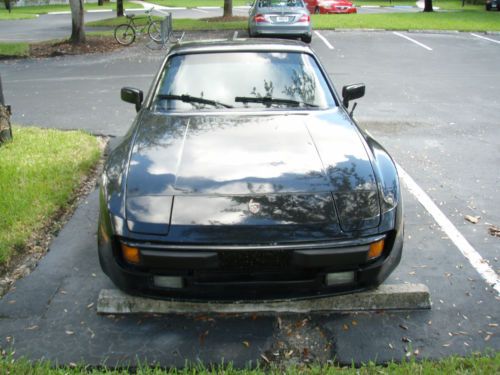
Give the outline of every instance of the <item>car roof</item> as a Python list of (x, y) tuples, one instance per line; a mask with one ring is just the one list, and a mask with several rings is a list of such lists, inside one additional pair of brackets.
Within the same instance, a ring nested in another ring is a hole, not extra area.
[(236, 52), (240, 51), (244, 52), (248, 51), (265, 52), (290, 52), (313, 53), (309, 46), (301, 42), (293, 40), (279, 39), (252, 38), (250, 39), (231, 39), (181, 42), (173, 45), (169, 52), (169, 55), (176, 54), (201, 53), (212, 52)]

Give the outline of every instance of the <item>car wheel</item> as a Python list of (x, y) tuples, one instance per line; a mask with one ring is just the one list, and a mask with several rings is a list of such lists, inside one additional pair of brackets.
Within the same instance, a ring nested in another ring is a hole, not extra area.
[(318, 7), (316, 7), (314, 11), (315, 14), (320, 14), (320, 8)]
[(490, 11), (491, 9), (491, 4), (487, 4), (485, 5), (486, 11)]
[(307, 44), (311, 43), (312, 37), (311, 35), (304, 35), (306, 36), (302, 36), (301, 39), (304, 43), (309, 43)]

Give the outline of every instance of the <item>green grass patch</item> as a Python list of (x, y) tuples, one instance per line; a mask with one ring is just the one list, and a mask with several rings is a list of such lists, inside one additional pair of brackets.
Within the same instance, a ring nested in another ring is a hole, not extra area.
[[(433, 6), (441, 9), (454, 10), (484, 10), (484, 3), (475, 5), (469, 4), (466, 3), (464, 7), (462, 7), (462, 0), (433, 0)], [(408, 0), (395, 0), (391, 1), (387, 0), (353, 0), (352, 2), (357, 6), (410, 6), (416, 6), (416, 1)]]
[[(387, 374), (401, 375), (416, 374), (442, 374), (446, 375), (485, 374), (498, 374), (500, 370), (500, 355), (498, 353), (491, 355), (475, 355), (464, 358), (454, 356), (438, 361), (424, 360), (420, 362), (411, 360), (400, 363), (391, 363), (386, 366), (379, 366), (372, 363), (356, 368), (351, 366), (345, 367), (313, 365), (309, 367), (302, 367), (292, 366), (284, 368), (279, 368), (274, 366), (264, 369), (236, 369), (229, 365), (212, 367), (208, 369), (200, 365), (179, 369), (163, 370), (157, 367), (139, 366), (133, 373), (139, 375), (159, 375), (163, 374), (182, 375), (215, 375), (219, 374), (232, 375), (280, 375), (284, 374), (297, 375), (328, 375), (333, 374), (356, 375)], [(68, 375), (77, 374), (100, 375), (127, 375), (131, 372), (127, 369), (120, 370), (102, 369), (87, 369), (82, 365), (75, 368), (65, 367), (54, 367), (48, 362), (41, 362), (31, 363), (26, 360), (13, 360), (8, 357), (0, 360), (0, 373), (14, 375)]]
[(396, 30), (407, 30), (411, 29), (420, 30), (448, 30), (471, 31), (500, 31), (500, 12), (481, 12), (466, 10), (465, 11), (449, 12), (436, 12), (426, 13), (422, 12), (414, 13), (370, 14), (362, 14), (348, 15), (340, 17), (332, 17), (328, 15), (312, 15), (312, 21), (315, 29), (362, 28), (366, 28)]
[[(208, 30), (247, 29), (247, 21), (225, 21), (218, 22), (196, 19), (173, 19), (173, 26), (174, 30), (183, 30), (187, 31), (202, 30)], [(117, 18), (112, 18), (96, 21), (86, 23), (86, 26), (93, 27), (114, 27), (120, 24), (128, 23), (128, 20), (124, 17), (119, 17)], [(136, 25), (143, 25), (147, 23), (147, 18), (134, 18)], [(153, 19), (161, 20), (164, 17), (155, 17)]]
[(0, 57), (27, 57), (29, 54), (29, 43), (23, 42), (0, 42)]
[[(6, 264), (15, 251), (23, 248), (31, 235), (45, 226), (58, 211), (65, 206), (72, 197), (74, 191), (79, 185), (82, 178), (100, 158), (100, 152), (96, 138), (80, 131), (61, 131), (46, 129), (14, 127), (14, 141), (0, 146), (0, 222), (0, 265)], [(0, 373), (4, 373), (1, 369), (5, 362), (0, 367)]]
[[(125, 16), (110, 18), (102, 20), (94, 21), (85, 23), (86, 26), (93, 27), (114, 27), (121, 24), (125, 24), (129, 23), (129, 19), (128, 20)], [(138, 26), (142, 26), (148, 23), (148, 16), (139, 16), (134, 18), (134, 23)], [(165, 17), (156, 16), (152, 16), (152, 19), (161, 21)], [(174, 21), (175, 23), (175, 18)]]
[[(190, 8), (199, 7), (210, 6), (219, 7), (223, 7), (224, 3), (224, 0), (152, 0), (147, 2), (168, 7), (186, 7)], [(233, 7), (236, 6), (248, 5), (253, 1), (249, 0), (233, 0)]]
[[(46, 14), (50, 12), (57, 12), (70, 11), (69, 5), (62, 5), (46, 5), (36, 6), (18, 7), (14, 7), (10, 14), (5, 8), (0, 8), (0, 20), (6, 20), (25, 19), (34, 18), (40, 14)], [(116, 10), (116, 3), (106, 3), (102, 6), (99, 6), (95, 3), (87, 3), (83, 5), (85, 10), (110, 9)], [(141, 5), (129, 2), (124, 2), (124, 8), (127, 9), (127, 8), (134, 9), (141, 8)]]

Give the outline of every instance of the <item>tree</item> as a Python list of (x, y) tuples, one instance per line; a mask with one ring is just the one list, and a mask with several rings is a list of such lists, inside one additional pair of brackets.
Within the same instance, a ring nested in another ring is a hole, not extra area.
[(224, 6), (223, 17), (232, 17), (233, 15), (233, 9), (232, 0), (224, 0)]
[(11, 0), (4, 0), (4, 2), (6, 10), (10, 11), (8, 12), (11, 13)]
[(116, 5), (117, 13), (117, 17), (120, 17), (124, 15), (124, 13), (123, 0), (117, 0)]
[(433, 9), (432, 0), (425, 0), (424, 3), (425, 4), (424, 9), (423, 11), (426, 12), (433, 12)]
[(69, 0), (70, 4), (71, 11), (72, 17), (72, 33), (70, 38), (70, 42), (74, 44), (80, 44), (84, 43), (86, 39), (83, 25), (84, 19), (83, 4), (83, 0)]

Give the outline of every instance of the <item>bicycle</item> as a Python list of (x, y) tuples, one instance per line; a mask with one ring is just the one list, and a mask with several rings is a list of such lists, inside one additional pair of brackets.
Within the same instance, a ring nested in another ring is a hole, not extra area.
[(184, 32), (174, 31), (172, 24), (172, 14), (167, 12), (164, 18), (160, 23), (159, 38), (160, 39), (152, 38), (152, 42), (146, 44), (147, 47), (153, 50), (164, 49), (170, 44), (178, 43), (183, 39), (185, 34)]
[(115, 27), (114, 32), (114, 36), (116, 40), (119, 44), (125, 45), (129, 45), (133, 43), (136, 39), (136, 35), (140, 35), (145, 33), (146, 31), (151, 39), (156, 42), (161, 42), (161, 22), (153, 20), (151, 14), (154, 8), (150, 9), (145, 11), (146, 16), (147, 14), (148, 21), (145, 25), (140, 28), (134, 21), (135, 15), (126, 15), (128, 23), (119, 25)]

